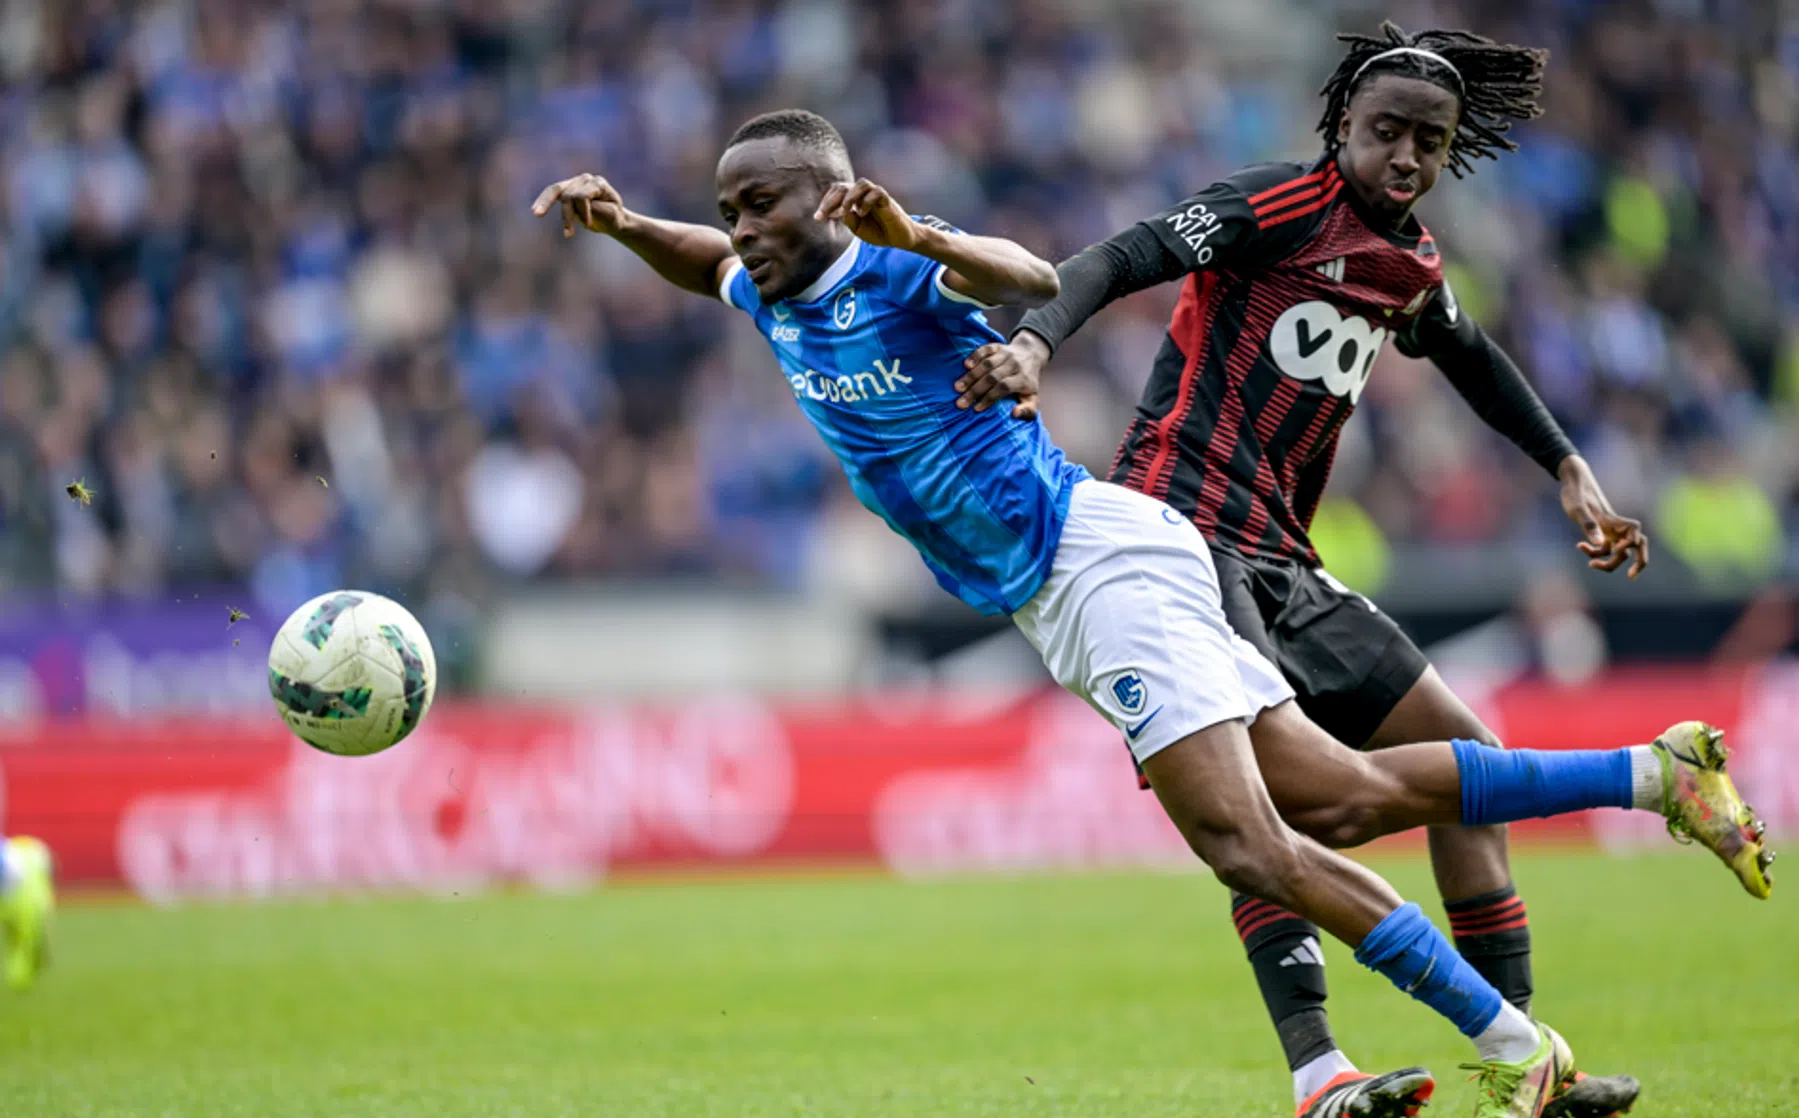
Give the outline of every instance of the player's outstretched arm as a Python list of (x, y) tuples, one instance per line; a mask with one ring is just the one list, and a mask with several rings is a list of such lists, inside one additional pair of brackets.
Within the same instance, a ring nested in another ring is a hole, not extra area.
[(615, 188), (599, 175), (581, 174), (546, 187), (531, 206), (534, 214), (541, 217), (560, 206), (565, 237), (572, 237), (577, 226), (615, 238), (650, 265), (659, 275), (677, 287), (702, 295), (717, 297), (726, 269), (736, 256), (726, 233), (710, 227), (646, 217), (627, 210)]
[(1398, 342), (1400, 350), (1411, 356), (1428, 356), (1485, 423), (1511, 440), (1560, 481), (1563, 509), (1585, 537), (1577, 546), (1593, 569), (1613, 572), (1629, 561), (1628, 577), (1635, 579), (1649, 564), (1649, 543), (1639, 521), (1617, 514), (1586, 461), (1580, 455), (1516, 364), (1469, 316), (1460, 313), (1446, 287)]
[(841, 220), (854, 235), (868, 243), (912, 252), (947, 266), (942, 283), (951, 290), (988, 305), (1038, 306), (1056, 297), (1059, 286), (1055, 267), (1008, 239), (954, 233), (916, 221), (881, 187), (865, 178), (853, 183), (832, 185), (821, 199), (815, 215), (819, 221)]

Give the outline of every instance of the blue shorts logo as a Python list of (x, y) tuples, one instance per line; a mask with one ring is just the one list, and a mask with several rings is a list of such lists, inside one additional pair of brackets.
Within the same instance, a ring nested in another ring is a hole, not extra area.
[(834, 301), (832, 315), (835, 326), (841, 330), (849, 328), (855, 320), (857, 309), (857, 295), (854, 286), (844, 288)]
[(1146, 687), (1140, 675), (1134, 671), (1129, 671), (1116, 678), (1111, 686), (1111, 690), (1126, 716), (1134, 716), (1143, 710), (1146, 700)]

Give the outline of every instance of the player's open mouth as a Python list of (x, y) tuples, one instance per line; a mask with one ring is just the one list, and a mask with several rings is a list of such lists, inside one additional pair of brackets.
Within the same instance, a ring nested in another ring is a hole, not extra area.
[(743, 263), (752, 281), (758, 283), (767, 276), (772, 267), (772, 261), (764, 258), (745, 259)]
[(1386, 187), (1385, 192), (1390, 199), (1402, 203), (1408, 203), (1414, 200), (1417, 195), (1416, 185), (1408, 182), (1391, 183)]

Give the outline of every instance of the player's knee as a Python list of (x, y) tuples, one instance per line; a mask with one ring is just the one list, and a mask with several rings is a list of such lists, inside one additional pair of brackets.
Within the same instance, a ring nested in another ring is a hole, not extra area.
[(1211, 835), (1195, 848), (1221, 882), (1236, 891), (1278, 904), (1286, 904), (1295, 893), (1297, 880), (1303, 871), (1302, 860), (1293, 835), (1283, 829), (1264, 831), (1242, 831)]

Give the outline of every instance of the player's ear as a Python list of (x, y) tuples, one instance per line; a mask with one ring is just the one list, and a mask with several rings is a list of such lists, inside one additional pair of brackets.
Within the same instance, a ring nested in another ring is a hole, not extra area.
[(1346, 144), (1349, 137), (1351, 128), (1351, 119), (1349, 110), (1345, 108), (1340, 117), (1337, 138), (1339, 144)]

